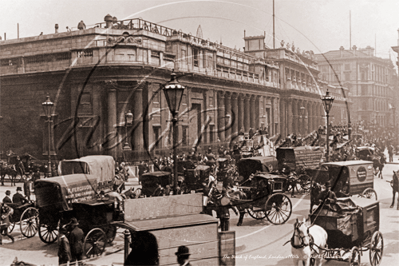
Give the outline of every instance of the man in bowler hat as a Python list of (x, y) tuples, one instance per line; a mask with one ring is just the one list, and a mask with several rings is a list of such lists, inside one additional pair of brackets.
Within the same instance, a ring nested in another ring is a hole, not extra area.
[(78, 227), (79, 224), (76, 218), (71, 218), (69, 225), (71, 229), (71, 231), (69, 235), (69, 239), (72, 257), (72, 261), (70, 261), (74, 263), (77, 259), (79, 263), (83, 258), (83, 242), (84, 234), (82, 229)]
[(180, 246), (179, 245), (178, 250), (175, 254), (177, 257), (177, 262), (178, 262), (180, 266), (191, 266), (190, 262), (189, 261), (190, 252), (189, 254), (189, 248), (185, 246)]
[(27, 201), (27, 200), (24, 195), (20, 194), (22, 193), (22, 189), (21, 187), (17, 187), (16, 192), (13, 196), (13, 203), (21, 205), (25, 204)]

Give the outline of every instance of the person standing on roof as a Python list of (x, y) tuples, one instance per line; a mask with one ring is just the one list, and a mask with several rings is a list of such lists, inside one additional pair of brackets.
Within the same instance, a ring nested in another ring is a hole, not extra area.
[(86, 26), (84, 22), (82, 21), (84, 20), (81, 20), (78, 25), (78, 29), (81, 30), (87, 29), (86, 28)]

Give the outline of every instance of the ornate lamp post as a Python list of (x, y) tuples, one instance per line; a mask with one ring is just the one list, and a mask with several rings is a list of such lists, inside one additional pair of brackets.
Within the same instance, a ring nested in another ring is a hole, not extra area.
[(171, 74), (171, 80), (164, 85), (164, 92), (166, 100), (168, 104), (169, 109), (172, 115), (173, 135), (173, 147), (174, 177), (174, 194), (177, 195), (177, 185), (178, 181), (177, 170), (177, 142), (178, 134), (177, 125), (178, 121), (177, 116), (180, 106), (185, 87), (179, 83), (177, 79), (177, 75), (173, 71)]
[(329, 93), (328, 89), (327, 88), (326, 95), (322, 96), (321, 101), (322, 99), (324, 109), (326, 113), (327, 131), (326, 142), (327, 146), (326, 161), (327, 163), (329, 160), (329, 139), (330, 131), (329, 114), (330, 110), (331, 110), (334, 99)]
[(48, 123), (48, 175), (50, 178), (51, 174), (51, 153), (50, 155), (51, 147), (51, 121), (52, 111), (54, 104), (50, 99), (50, 97), (51, 96), (47, 95), (46, 101), (42, 103), (42, 105), (45, 115), (47, 118), (46, 122)]
[(300, 109), (300, 132), (298, 132), (302, 135), (305, 135), (303, 134), (304, 124), (305, 124), (304, 121), (303, 117), (304, 117), (306, 109), (304, 108), (306, 107), (301, 106)]

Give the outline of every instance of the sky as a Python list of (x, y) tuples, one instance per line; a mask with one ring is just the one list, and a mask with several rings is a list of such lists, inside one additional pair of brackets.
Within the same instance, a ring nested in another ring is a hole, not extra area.
[[(54, 25), (59, 24), (59, 31), (66, 31), (66, 26), (76, 29), (78, 22), (83, 20), (88, 27), (104, 21), (104, 17), (108, 14), (115, 16), (120, 20), (130, 18), (140, 18), (188, 33), (196, 34), (198, 26), (201, 25), (204, 39), (220, 42), (226, 46), (243, 50), (244, 44), (244, 29), (247, 36), (266, 35), (265, 40), (267, 46), (273, 47), (273, 0), (0, 0), (0, 35), (4, 40), (4, 32), (9, 40), (17, 38), (17, 24), (19, 23), (19, 38), (25, 37), (36, 36), (42, 32), (46, 34), (54, 33)], [(384, 58), (391, 58), (396, 61), (397, 54), (392, 51), (391, 46), (398, 46), (399, 17), (397, 13), (399, 9), (399, 0), (275, 0), (275, 17), (276, 47), (280, 47), (280, 41), (292, 43), (301, 50), (312, 50), (316, 53), (322, 53), (332, 50), (337, 50), (342, 46), (348, 50), (350, 46), (350, 23), (351, 25), (351, 44), (361, 48), (368, 46), (376, 47), (376, 56)]]

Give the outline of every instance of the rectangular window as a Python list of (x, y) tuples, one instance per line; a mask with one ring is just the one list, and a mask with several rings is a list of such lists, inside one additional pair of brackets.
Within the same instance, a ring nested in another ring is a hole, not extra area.
[(345, 70), (350, 70), (350, 64), (345, 64)]
[(203, 63), (203, 68), (207, 68), (207, 58), (206, 51), (203, 51), (202, 55)]
[(198, 49), (194, 48), (193, 49), (193, 57), (194, 67), (198, 67), (199, 61), (199, 53)]
[(187, 66), (187, 59), (188, 61), (187, 56), (186, 50), (183, 50), (182, 48), (181, 53), (182, 56), (181, 61), (182, 63), (184, 68), (188, 67)]
[(345, 75), (345, 79), (346, 81), (350, 81), (350, 73), (346, 72)]
[(212, 143), (214, 142), (214, 137), (215, 125), (209, 125), (210, 136), (209, 137), (209, 142)]
[(182, 126), (182, 145), (188, 145), (188, 126)]
[(160, 146), (159, 144), (161, 141), (158, 142), (159, 136), (160, 138), (161, 127), (159, 126), (153, 126), (154, 140), (153, 140), (155, 144), (155, 148), (159, 148)]

